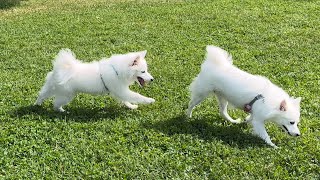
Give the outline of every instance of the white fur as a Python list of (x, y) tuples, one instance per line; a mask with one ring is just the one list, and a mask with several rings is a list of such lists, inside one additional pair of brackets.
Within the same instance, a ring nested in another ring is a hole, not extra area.
[[(44, 100), (51, 97), (55, 97), (54, 104), (54, 109), (63, 112), (64, 110), (62, 107), (72, 100), (77, 93), (100, 94), (107, 94), (107, 93), (123, 102), (128, 108), (133, 109), (137, 108), (138, 106), (130, 103), (138, 103), (147, 104), (155, 102), (155, 100), (151, 98), (145, 97), (137, 93), (130, 90), (129, 86), (137, 81), (141, 86), (145, 85), (139, 83), (138, 77), (142, 78), (145, 82), (153, 81), (153, 77), (147, 72), (147, 64), (145, 60), (146, 51), (136, 52), (120, 55), (115, 55), (107, 59), (102, 59), (101, 61), (88, 63), (84, 63), (76, 59), (73, 53), (68, 48), (60, 51), (53, 63), (53, 71), (49, 72), (46, 78), (46, 81), (39, 94), (39, 96), (35, 104), (41, 105)], [(104, 84), (106, 85), (107, 89), (105, 88)]]
[[(266, 121), (271, 121), (277, 124), (289, 134), (293, 136), (299, 136), (300, 132), (297, 125), (298, 125), (300, 116), (300, 104), (301, 98), (292, 98), (283, 90), (271, 82), (266, 78), (261, 76), (253, 75), (239, 69), (232, 64), (232, 57), (224, 50), (218, 47), (212, 46), (207, 46), (207, 57), (201, 67), (201, 71), (192, 83), (190, 87), (191, 93), (191, 98), (187, 112), (187, 116), (191, 117), (193, 108), (205, 99), (209, 94), (214, 93), (219, 101), (220, 113), (225, 119), (233, 123), (240, 123), (240, 119), (235, 120), (230, 117), (227, 112), (227, 107), (228, 103), (232, 104), (235, 108), (243, 109), (245, 105), (255, 98), (258, 94), (262, 94), (264, 98), (256, 101), (252, 106), (252, 110), (247, 118), (245, 122), (250, 122), (253, 126), (254, 133), (263, 139), (268, 144), (276, 148), (276, 145), (272, 143), (264, 125)], [(280, 106), (282, 102), (285, 107)]]

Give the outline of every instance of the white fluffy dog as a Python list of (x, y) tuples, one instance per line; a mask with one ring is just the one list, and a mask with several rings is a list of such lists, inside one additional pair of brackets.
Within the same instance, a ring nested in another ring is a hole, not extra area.
[(227, 107), (228, 103), (232, 104), (235, 107), (250, 113), (245, 122), (250, 122), (253, 127), (254, 133), (263, 139), (268, 144), (274, 147), (277, 147), (271, 140), (265, 128), (265, 122), (270, 121), (275, 123), (292, 136), (299, 136), (300, 134), (298, 127), (300, 115), (300, 104), (301, 98), (295, 98), (291, 97), (283, 90), (264, 77), (250, 74), (239, 69), (232, 64), (232, 57), (224, 50), (218, 47), (212, 46), (207, 46), (207, 56), (205, 61), (201, 67), (201, 71), (197, 77), (195, 78), (190, 87), (191, 93), (191, 100), (186, 114), (191, 117), (193, 108), (205, 99), (209, 94), (214, 93), (217, 97), (222, 117), (233, 123), (239, 123), (240, 119), (235, 120), (230, 117), (227, 112)]
[(40, 106), (44, 100), (53, 96), (55, 98), (54, 103), (54, 109), (61, 112), (64, 112), (63, 106), (70, 102), (77, 93), (102, 94), (109, 94), (123, 102), (129, 109), (135, 109), (138, 107), (137, 103), (147, 104), (155, 102), (155, 100), (141, 95), (130, 90), (129, 86), (137, 81), (140, 86), (144, 86), (146, 82), (153, 81), (153, 77), (147, 72), (147, 64), (145, 60), (146, 51), (136, 52), (120, 55), (114, 55), (108, 59), (102, 59), (101, 61), (88, 63), (83, 63), (75, 58), (74, 54), (69, 49), (65, 49), (60, 51), (53, 63), (53, 71), (49, 72), (46, 78), (46, 81), (39, 94), (39, 96), (35, 104)]

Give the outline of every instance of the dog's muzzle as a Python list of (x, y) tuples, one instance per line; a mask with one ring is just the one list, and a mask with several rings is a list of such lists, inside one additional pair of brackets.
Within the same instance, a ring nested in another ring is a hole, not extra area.
[(282, 125), (283, 129), (291, 136), (297, 136), (295, 137), (300, 136), (300, 133), (290, 133), (286, 126), (284, 125)]

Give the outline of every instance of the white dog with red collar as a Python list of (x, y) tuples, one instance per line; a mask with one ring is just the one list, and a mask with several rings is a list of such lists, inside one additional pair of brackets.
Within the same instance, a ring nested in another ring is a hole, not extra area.
[(218, 47), (212, 46), (207, 46), (207, 55), (205, 60), (201, 67), (201, 71), (192, 83), (190, 87), (191, 93), (191, 98), (187, 112), (188, 117), (191, 117), (193, 108), (200, 103), (210, 94), (214, 93), (219, 101), (220, 113), (225, 119), (233, 123), (240, 123), (240, 119), (235, 120), (230, 117), (227, 111), (228, 102), (235, 107), (250, 113), (245, 122), (251, 123), (253, 126), (254, 133), (263, 139), (268, 144), (274, 147), (277, 147), (271, 140), (265, 128), (265, 122), (270, 121), (275, 123), (292, 136), (299, 136), (300, 132), (298, 126), (300, 119), (300, 104), (301, 98), (294, 98), (289, 96), (284, 90), (272, 83), (267, 78), (257, 75), (253, 75), (239, 69), (232, 64), (232, 57), (224, 50)]

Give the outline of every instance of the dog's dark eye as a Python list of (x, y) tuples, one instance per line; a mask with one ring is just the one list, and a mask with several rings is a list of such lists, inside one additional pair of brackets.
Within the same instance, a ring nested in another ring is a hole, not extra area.
[(141, 71), (141, 73), (145, 73), (145, 71)]
[(294, 122), (290, 122), (291, 125), (292, 123), (292, 125), (296, 123)]

